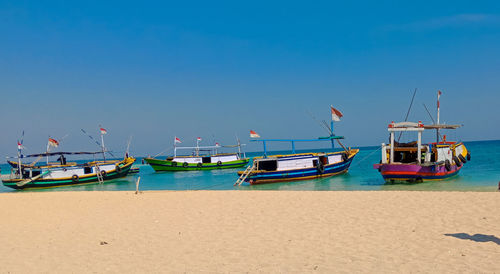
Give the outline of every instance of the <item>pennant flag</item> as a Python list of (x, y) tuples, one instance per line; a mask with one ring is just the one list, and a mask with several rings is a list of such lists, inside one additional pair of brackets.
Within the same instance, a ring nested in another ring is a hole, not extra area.
[(175, 137), (174, 142), (175, 143), (181, 143), (181, 140), (177, 137)]
[(107, 134), (107, 130), (101, 127), (100, 130), (100, 131), (102, 135)]
[(220, 144), (216, 142), (215, 145), (216, 146), (220, 146)]
[(18, 141), (17, 143), (18, 147), (18, 150), (24, 149), (23, 148), (22, 144)]
[(197, 137), (197, 141), (201, 141), (203, 139), (201, 137)]
[(260, 135), (255, 132), (256, 131), (250, 130), (250, 138), (260, 138)]
[(59, 146), (59, 142), (56, 140), (52, 138), (49, 138), (48, 142), (49, 146), (57, 147)]
[(438, 96), (437, 107), (440, 108), (440, 104), (439, 100), (441, 95), (442, 95), (442, 93), (439, 89), (438, 91)]
[(336, 122), (340, 121), (340, 118), (344, 116), (343, 115), (340, 111), (336, 109), (332, 106), (331, 105), (331, 110), (332, 120), (334, 121), (338, 121)]

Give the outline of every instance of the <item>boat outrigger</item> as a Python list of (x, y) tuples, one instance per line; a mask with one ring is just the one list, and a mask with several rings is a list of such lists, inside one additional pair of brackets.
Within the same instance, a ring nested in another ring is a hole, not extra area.
[[(213, 146), (199, 146), (200, 138), (197, 139), (197, 145), (194, 147), (180, 147), (175, 145), (181, 141), (176, 137), (174, 140), (174, 155), (168, 157), (164, 160), (150, 157), (144, 159), (156, 172), (163, 171), (183, 171), (206, 170), (219, 169), (238, 168), (243, 167), (248, 164), (249, 160), (241, 149), (242, 144), (238, 141), (237, 145), (230, 145), (222, 146), (217, 143)], [(221, 148), (238, 148), (238, 153), (218, 153)], [(188, 150), (192, 151), (191, 155), (177, 155), (177, 150)]]
[[(27, 155), (22, 155), (22, 141), (18, 143), (18, 150), (17, 161), (7, 161), (12, 166), (10, 174), (2, 177), (3, 185), (14, 189), (37, 188), (75, 185), (96, 182), (102, 183), (109, 180), (126, 176), (135, 161), (135, 158), (129, 157), (127, 152), (123, 160), (106, 160), (105, 155), (106, 151), (104, 146), (102, 146), (102, 151), (96, 152), (49, 152), (50, 145), (56, 147), (60, 144), (54, 139), (50, 138), (46, 153)], [(65, 155), (92, 155), (94, 160), (85, 163), (67, 162)], [(21, 163), (24, 158), (36, 158), (32, 164)], [(49, 157), (58, 156), (57, 162), (49, 162)], [(98, 154), (103, 154), (103, 160), (95, 160)], [(38, 161), (43, 158), (47, 158), (45, 163), (37, 164)]]
[[(388, 127), (390, 134), (390, 144), (382, 144), (382, 155), (380, 164), (374, 164), (374, 168), (378, 170), (387, 182), (405, 181), (408, 182), (420, 182), (430, 180), (442, 180), (457, 175), (464, 164), (471, 159), (470, 153), (466, 148), (464, 144), (460, 142), (450, 142), (446, 140), (446, 135), (441, 136), (440, 130), (447, 129), (457, 129), (461, 125), (451, 125), (439, 124), (439, 91), (438, 96), (438, 117), (437, 124), (425, 125), (421, 122), (410, 122), (390, 123)], [(406, 143), (397, 143), (394, 136), (396, 132), (417, 132), (417, 141)], [(436, 130), (436, 142), (427, 144), (422, 144), (422, 135), (425, 130)]]
[[(238, 172), (239, 178), (234, 185), (241, 185), (244, 181), (252, 185), (257, 184), (303, 180), (327, 177), (342, 174), (347, 172), (355, 156), (359, 151), (359, 149), (346, 148), (340, 141), (344, 136), (336, 136), (333, 132), (333, 120), (337, 121), (343, 115), (332, 107), (332, 119), (330, 127), (326, 126), (331, 136), (314, 139), (256, 139), (251, 141), (263, 143), (263, 150), (264, 156), (260, 157), (254, 157), (252, 165), (248, 166), (246, 170)], [(331, 141), (332, 151), (335, 147), (333, 141), (337, 141), (344, 151), (330, 152), (323, 152), (317, 153), (313, 152), (307, 153), (295, 153), (295, 142), (315, 142), (318, 141)], [(291, 142), (292, 154), (278, 155), (267, 156), (266, 142)], [(335, 120), (334, 111), (338, 113), (338, 119)], [(251, 135), (259, 136), (251, 130)]]

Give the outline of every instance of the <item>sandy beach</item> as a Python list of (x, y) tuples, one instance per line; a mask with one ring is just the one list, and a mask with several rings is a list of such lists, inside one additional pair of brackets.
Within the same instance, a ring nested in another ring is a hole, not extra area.
[(131, 192), (44, 192), (8, 193), (0, 195), (1, 218), (0, 235), (0, 268), (2, 273), (55, 272), (59, 273), (96, 272), (306, 272), (330, 273), (335, 272), (432, 272), (436, 273), (481, 272), (500, 273), (500, 193), (457, 192), (347, 192), (261, 191), (163, 191), (159, 192), (144, 192), (138, 195)]

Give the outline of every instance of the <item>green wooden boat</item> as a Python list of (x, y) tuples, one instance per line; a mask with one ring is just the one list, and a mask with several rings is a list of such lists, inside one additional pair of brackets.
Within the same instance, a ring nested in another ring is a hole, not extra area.
[[(215, 146), (198, 146), (198, 142), (202, 139), (198, 138), (196, 147), (179, 147), (175, 145), (177, 142), (181, 142), (176, 137), (174, 143), (174, 156), (167, 157), (166, 159), (160, 159), (148, 157), (143, 159), (156, 171), (183, 171), (206, 170), (221, 169), (238, 168), (246, 166), (249, 162), (249, 160), (241, 150), (241, 145), (239, 141), (237, 145), (225, 146), (221, 146), (217, 142)], [(238, 153), (217, 153), (220, 148), (238, 148)], [(192, 150), (192, 155), (177, 155), (177, 150)]]

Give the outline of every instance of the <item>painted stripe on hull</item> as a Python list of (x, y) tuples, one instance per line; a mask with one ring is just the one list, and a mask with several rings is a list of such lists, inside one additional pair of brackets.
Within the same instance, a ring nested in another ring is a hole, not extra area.
[(441, 180), (449, 178), (454, 176), (458, 174), (460, 170), (463, 166), (452, 165), (450, 171), (446, 170), (444, 165), (442, 166), (427, 166), (423, 167), (418, 165), (409, 165), (389, 164), (379, 165), (380, 172), (385, 180), (412, 181), (437, 180)]
[(319, 178), (328, 177), (341, 174), (347, 172), (350, 165), (352, 163), (353, 157), (351, 157), (348, 161), (336, 164), (330, 165), (325, 166), (325, 171), (320, 174), (316, 168), (310, 168), (299, 170), (294, 170), (291, 172), (283, 171), (271, 172), (253, 173), (245, 180), (253, 185), (254, 184), (270, 183), (275, 182), (280, 182), (312, 179)]
[(198, 167), (197, 164), (190, 164), (189, 163), (187, 167), (183, 167), (182, 164), (178, 163), (178, 166), (172, 166), (171, 161), (159, 160), (153, 160), (147, 159), (146, 162), (156, 171), (185, 171), (206, 170), (221, 169), (236, 168), (245, 166), (249, 161), (248, 159), (235, 161), (231, 162), (223, 163), (219, 167), (216, 163), (206, 164), (202, 164), (202, 167)]
[[(17, 186), (16, 182), (20, 180), (7, 180), (3, 181), (4, 186), (16, 189), (41, 188), (50, 187), (65, 186), (85, 184), (96, 182), (98, 182), (97, 176), (91, 176), (93, 177), (81, 178), (76, 182), (71, 181), (73, 180), (53, 180), (55, 179), (47, 180), (37, 180), (26, 185), (21, 187)], [(104, 178), (104, 182), (114, 179), (124, 177), (127, 175), (131, 165), (123, 168), (120, 172), (112, 172), (107, 174)]]

